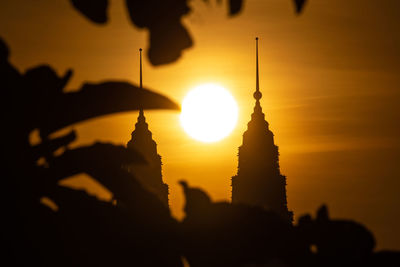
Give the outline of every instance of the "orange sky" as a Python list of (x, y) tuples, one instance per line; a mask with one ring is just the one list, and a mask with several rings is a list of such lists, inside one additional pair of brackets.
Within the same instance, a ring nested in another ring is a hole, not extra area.
[[(144, 85), (169, 96), (179, 102), (191, 88), (202, 83), (217, 83), (227, 88), (236, 99), (240, 107), (238, 125), (230, 136), (218, 143), (204, 144), (189, 138), (179, 125), (179, 114), (171, 111), (149, 111), (145, 113), (162, 158), (164, 179), (170, 186), (170, 202), (173, 214), (181, 218), (182, 194), (176, 182), (184, 177), (191, 184), (205, 188), (215, 200), (228, 199), (230, 195), (230, 177), (236, 173), (238, 148), (254, 104), (252, 96), (255, 87), (254, 36), (260, 36), (260, 86), (263, 96), (261, 103), (280, 150), (281, 172), (287, 176), (288, 204), (296, 215), (315, 211), (320, 204), (327, 203), (333, 217), (356, 219), (374, 231), (379, 248), (400, 248), (399, 210), (400, 166), (400, 105), (400, 34), (399, 0), (378, 1), (374, 0), (363, 1), (364, 7), (356, 0), (310, 0), (301, 16), (294, 15), (291, 0), (248, 0), (239, 16), (226, 18), (226, 5), (207, 4), (197, 0), (192, 2), (193, 11), (183, 20), (194, 38), (195, 46), (185, 52), (177, 63), (154, 68), (144, 59)], [(122, 1), (113, 0), (109, 12), (110, 22), (103, 26), (94, 25), (72, 9), (68, 1), (37, 0), (33, 1), (0, 1), (0, 35), (11, 47), (11, 62), (21, 71), (38, 64), (48, 63), (61, 73), (72, 67), (75, 73), (68, 88), (72, 90), (77, 89), (83, 81), (99, 81), (107, 79), (123, 79), (137, 84), (139, 79), (138, 47), (147, 48), (148, 33), (131, 25)], [(100, 141), (124, 144), (128, 141), (137, 117), (137, 113), (123, 113), (86, 122), (75, 126), (79, 137), (78, 145)], [(90, 182), (75, 178), (74, 184), (86, 185)], [(98, 191), (96, 186), (90, 185), (88, 190), (94, 193)]]

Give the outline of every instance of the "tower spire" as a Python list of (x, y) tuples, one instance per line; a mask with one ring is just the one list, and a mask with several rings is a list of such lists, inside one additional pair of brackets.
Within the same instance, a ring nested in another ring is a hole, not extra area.
[(142, 88), (142, 48), (139, 49), (140, 55), (140, 88)]
[(262, 97), (262, 93), (260, 92), (259, 85), (259, 71), (258, 52), (258, 37), (256, 37), (256, 75), (256, 90), (253, 95), (253, 96), (256, 100), (256, 104), (254, 108), (254, 111), (258, 113), (261, 113), (261, 108), (260, 101), (259, 101)]
[[(142, 48), (139, 49), (140, 55), (140, 89), (144, 88), (143, 87), (142, 82)], [(140, 105), (140, 109), (138, 119), (138, 121), (145, 121), (144, 113), (143, 108), (141, 103)]]
[[(258, 54), (258, 37), (256, 37), (256, 93), (259, 92), (259, 71)], [(258, 97), (256, 95), (253, 96), (257, 99)], [(261, 97), (261, 96), (259, 97), (260, 99)]]

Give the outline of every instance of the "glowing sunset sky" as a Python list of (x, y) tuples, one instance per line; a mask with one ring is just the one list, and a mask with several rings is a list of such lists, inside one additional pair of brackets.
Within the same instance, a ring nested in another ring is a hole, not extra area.
[[(216, 83), (228, 89), (239, 104), (239, 123), (230, 136), (217, 143), (207, 144), (195, 141), (186, 134), (180, 125), (178, 113), (169, 111), (146, 111), (145, 114), (163, 162), (163, 177), (170, 187), (170, 203), (173, 214), (178, 217), (182, 216), (183, 195), (177, 181), (185, 178), (190, 184), (206, 189), (215, 201), (230, 199), (230, 180), (237, 170), (237, 150), (254, 105), (253, 93), (255, 89), (255, 36), (260, 36), (260, 88), (263, 94), (261, 105), (280, 149), (281, 172), (287, 176), (288, 206), (298, 216), (307, 212), (315, 212), (319, 205), (327, 203), (333, 217), (355, 219), (370, 228), (376, 236), (379, 248), (399, 248), (400, 160), (400, 15), (400, 1), (310, 0), (301, 16), (295, 16), (291, 0), (247, 0), (241, 15), (227, 19), (226, 5), (207, 4), (197, 0), (192, 2), (192, 13), (183, 19), (195, 42), (194, 47), (186, 51), (178, 62), (154, 68), (144, 57), (143, 76), (144, 86), (166, 95), (180, 103), (190, 89), (204, 83)], [(147, 48), (148, 32), (134, 27), (130, 22), (122, 1), (112, 1), (109, 12), (110, 22), (103, 26), (93, 24), (71, 8), (69, 1), (28, 1), (0, 1), (0, 36), (10, 45), (11, 61), (20, 71), (47, 62), (61, 74), (71, 67), (75, 73), (67, 88), (77, 90), (84, 81), (125, 80), (139, 84), (139, 47)], [(97, 141), (127, 144), (138, 114), (133, 112), (104, 117), (77, 125), (78, 139), (76, 146)], [(87, 186), (92, 193), (100, 192), (97, 186), (79, 176), (73, 180), (74, 185)]]

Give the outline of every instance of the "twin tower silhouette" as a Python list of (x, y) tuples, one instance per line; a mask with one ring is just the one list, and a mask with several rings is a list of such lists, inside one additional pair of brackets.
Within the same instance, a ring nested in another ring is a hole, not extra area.
[[(253, 112), (247, 128), (243, 135), (243, 144), (239, 147), (238, 160), (238, 174), (232, 177), (232, 203), (241, 203), (252, 205), (260, 206), (267, 210), (276, 212), (285, 220), (291, 223), (293, 220), (293, 212), (289, 211), (287, 206), (286, 187), (286, 177), (280, 173), (278, 147), (274, 142), (274, 135), (269, 128), (269, 124), (265, 119), (260, 102), (262, 95), (260, 91), (259, 84), (258, 47), (258, 38), (256, 38), (256, 89), (253, 95), (256, 101)], [(169, 195), (168, 185), (163, 182), (162, 173), (162, 164), (161, 157), (157, 152), (157, 144), (153, 139), (144, 115), (143, 109), (141, 107), (134, 131), (131, 134), (131, 139), (127, 144), (127, 149), (133, 149), (141, 153), (147, 161), (147, 164), (142, 165), (136, 164), (127, 166), (129, 172), (133, 174), (146, 189), (158, 196), (161, 201), (168, 207)], [(142, 49), (140, 49), (140, 88), (142, 88)]]

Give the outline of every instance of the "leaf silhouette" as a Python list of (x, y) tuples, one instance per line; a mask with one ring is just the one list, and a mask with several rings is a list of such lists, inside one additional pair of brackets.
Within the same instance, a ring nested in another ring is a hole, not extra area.
[[(148, 209), (149, 205), (154, 208), (150, 209), (154, 212), (158, 211), (164, 215), (169, 214), (168, 210), (155, 195), (149, 192), (129, 173), (122, 168), (123, 165), (131, 163), (145, 163), (143, 156), (134, 150), (123, 147), (105, 143), (95, 143), (94, 145), (81, 147), (66, 151), (61, 155), (53, 159), (50, 165), (49, 171), (51, 177), (56, 180), (60, 180), (79, 173), (87, 173), (114, 193), (115, 198), (121, 200), (128, 205), (134, 206), (136, 210)], [(146, 202), (145, 208), (141, 205)]]
[(108, 0), (71, 0), (72, 5), (78, 10), (86, 17), (92, 21), (96, 23), (106, 23), (108, 19), (107, 16)]
[(170, 63), (175, 61), (181, 56), (182, 51), (192, 46), (193, 42), (191, 37), (188, 31), (181, 22), (182, 16), (186, 15), (190, 11), (187, 0), (171, 0), (167, 1), (153, 0), (142, 1), (132, 0), (126, 0), (126, 4), (132, 23), (141, 28), (147, 28), (150, 33), (150, 46), (148, 50), (148, 55), (150, 62), (154, 65), (158, 65)]
[(179, 106), (168, 98), (162, 95), (146, 89), (142, 89), (127, 82), (110, 81), (96, 84), (85, 83), (80, 91), (62, 94), (51, 103), (51, 111), (43, 115), (39, 122), (40, 128), (46, 135), (72, 124), (103, 115), (127, 111), (137, 110), (141, 108), (146, 109), (168, 109), (179, 110)]
[(65, 147), (71, 143), (76, 140), (76, 132), (72, 130), (68, 133), (62, 136), (52, 139), (45, 139), (41, 141), (43, 142), (37, 145), (33, 146), (32, 146), (30, 150), (32, 155), (32, 159), (35, 161), (39, 159), (40, 157), (48, 155), (52, 155), (54, 152), (60, 148)]
[(232, 16), (237, 14), (241, 11), (243, 4), (243, 0), (229, 0), (229, 14)]
[[(114, 170), (117, 169), (121, 169), (123, 164), (138, 163), (146, 164), (146, 161), (141, 154), (133, 149), (128, 149), (123, 146), (119, 146), (107, 143), (102, 143), (98, 142), (92, 145), (79, 147), (75, 149), (67, 150), (61, 155), (54, 158), (50, 167), (56, 172), (52, 175), (57, 181), (67, 177), (80, 173), (86, 172), (91, 174), (93, 169), (99, 169), (110, 168)], [(126, 181), (125, 185), (131, 183)]]
[(298, 13), (299, 15), (302, 11), (304, 6), (307, 1), (308, 0), (294, 0), (295, 7), (297, 15)]

